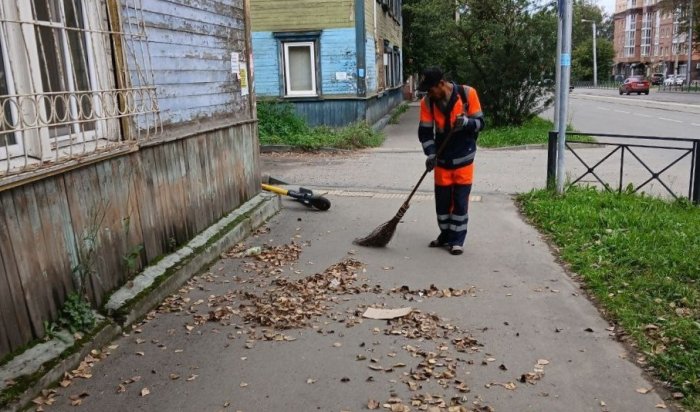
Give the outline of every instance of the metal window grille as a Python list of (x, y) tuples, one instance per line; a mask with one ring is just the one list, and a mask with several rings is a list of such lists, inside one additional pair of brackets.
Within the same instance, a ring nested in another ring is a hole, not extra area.
[(142, 8), (139, 0), (105, 0), (17, 0), (0, 4), (0, 135), (0, 175), (27, 171), (93, 154), (120, 149), (136, 141), (152, 138), (161, 128), (158, 102), (152, 74)]

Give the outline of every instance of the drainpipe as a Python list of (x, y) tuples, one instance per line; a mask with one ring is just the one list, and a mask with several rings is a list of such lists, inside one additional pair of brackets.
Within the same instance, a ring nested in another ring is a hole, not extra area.
[(366, 97), (366, 57), (365, 42), (366, 36), (364, 6), (364, 0), (355, 0), (355, 7), (356, 51), (356, 56), (357, 70), (356, 74), (357, 80), (357, 97)]

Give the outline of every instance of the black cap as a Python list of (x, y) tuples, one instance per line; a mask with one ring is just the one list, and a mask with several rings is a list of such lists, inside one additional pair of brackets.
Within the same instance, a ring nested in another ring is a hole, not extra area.
[(431, 88), (437, 86), (443, 79), (443, 73), (441, 69), (436, 67), (430, 67), (432, 68), (425, 69), (422, 74), (419, 82), (418, 91), (427, 92)]

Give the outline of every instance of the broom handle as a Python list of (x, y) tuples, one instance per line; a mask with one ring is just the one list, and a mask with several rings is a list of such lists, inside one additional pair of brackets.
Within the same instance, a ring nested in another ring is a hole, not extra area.
[[(411, 192), (397, 213), (397, 217), (401, 218), (409, 208), (409, 203), (414, 194), (426, 176), (430, 172), (426, 169), (423, 173), (418, 182), (413, 188)], [(438, 158), (445, 148), (447, 144), (454, 134), (456, 130), (452, 129), (448, 134), (444, 141), (443, 141), (436, 154), (436, 159)]]

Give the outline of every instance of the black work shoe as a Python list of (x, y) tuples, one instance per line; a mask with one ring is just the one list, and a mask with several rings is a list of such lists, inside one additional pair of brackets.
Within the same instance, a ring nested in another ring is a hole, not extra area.
[(452, 245), (450, 248), (450, 253), (453, 255), (461, 255), (463, 252), (463, 247), (458, 245)]
[(429, 244), (429, 247), (434, 248), (439, 247), (443, 247), (447, 246), (447, 244), (442, 242), (437, 239), (436, 240), (432, 240)]

